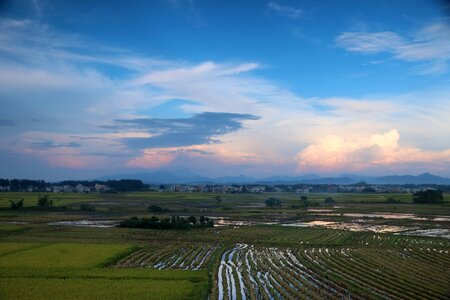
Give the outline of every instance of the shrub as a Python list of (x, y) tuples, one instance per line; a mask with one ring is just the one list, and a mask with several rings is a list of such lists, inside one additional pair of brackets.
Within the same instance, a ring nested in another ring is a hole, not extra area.
[(11, 200), (10, 201), (10, 208), (14, 210), (20, 209), (24, 208), (24, 199), (21, 199), (16, 202), (15, 202)]
[(148, 211), (154, 213), (159, 213), (171, 211), (169, 209), (161, 207), (162, 206), (155, 205), (151, 205), (148, 207)]
[(47, 194), (43, 196), (39, 196), (38, 199), (37, 205), (40, 207), (44, 208), (45, 207), (49, 207), (53, 206), (53, 200), (50, 200)]
[(386, 200), (386, 204), (387, 203), (391, 204), (400, 203), (400, 201), (391, 196), (392, 197), (390, 197)]
[(81, 204), (80, 209), (82, 211), (94, 211), (96, 210), (95, 207), (87, 204)]

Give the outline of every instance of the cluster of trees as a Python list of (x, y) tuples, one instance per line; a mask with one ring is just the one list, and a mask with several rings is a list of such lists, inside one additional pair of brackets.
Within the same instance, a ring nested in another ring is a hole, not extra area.
[(335, 204), (335, 200), (331, 197), (327, 197), (324, 201), (325, 204), (328, 205), (333, 205)]
[(169, 218), (164, 218), (160, 219), (154, 216), (150, 218), (143, 218), (133, 217), (129, 219), (123, 221), (117, 226), (121, 227), (132, 228), (157, 229), (180, 229), (199, 228), (214, 227), (214, 222), (209, 217), (200, 216), (198, 220), (195, 216), (190, 216), (186, 218), (178, 216), (173, 216)]
[(47, 182), (43, 180), (38, 180), (16, 179), (11, 179), (13, 180), (5, 179), (0, 179), (0, 186), (9, 186), (11, 191), (15, 192), (28, 190), (27, 189), (32, 186), (36, 188), (41, 191), (45, 191), (46, 186), (47, 187), (51, 185)]
[(282, 204), (282, 201), (276, 198), (271, 197), (266, 200), (266, 206), (273, 208), (275, 207), (280, 208), (281, 208)]
[[(48, 208), (53, 206), (53, 200), (50, 199), (48, 195), (47, 195), (38, 196), (38, 197), (36, 205), (39, 208)], [(10, 200), (10, 209), (15, 210), (21, 209), (25, 208), (24, 201), (24, 199), (20, 199), (16, 201)]]
[(443, 194), (442, 190), (438, 190), (428, 189), (429, 190), (419, 191), (417, 192), (412, 195), (412, 199), (414, 203), (439, 203), (444, 201)]
[(6, 179), (0, 179), (0, 186), (9, 186), (11, 192), (27, 191), (28, 188), (33, 187), (34, 190), (37, 191), (45, 192), (46, 188), (56, 185), (67, 185), (75, 187), (79, 184), (86, 186), (93, 187), (97, 184), (107, 185), (113, 191), (119, 192), (136, 191), (144, 190), (148, 189), (148, 185), (144, 184), (141, 180), (127, 179), (118, 180), (98, 181), (80, 181), (72, 180), (62, 181), (56, 184), (52, 184), (42, 180), (13, 179), (12, 180)]

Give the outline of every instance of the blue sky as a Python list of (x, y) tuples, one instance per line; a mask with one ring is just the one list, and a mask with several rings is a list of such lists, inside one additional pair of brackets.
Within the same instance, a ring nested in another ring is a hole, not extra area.
[(20, 0), (2, 2), (0, 9), (0, 136), (0, 177), (36, 177), (48, 179), (89, 178), (107, 174), (160, 169), (188, 169), (206, 176), (241, 175), (263, 176), (311, 173), (325, 174), (354, 173), (375, 175), (380, 174), (432, 172), (450, 177), (449, 115), (450, 111), (450, 21), (444, 1), (202, 1), (198, 0), (112, 1), (64, 1)]

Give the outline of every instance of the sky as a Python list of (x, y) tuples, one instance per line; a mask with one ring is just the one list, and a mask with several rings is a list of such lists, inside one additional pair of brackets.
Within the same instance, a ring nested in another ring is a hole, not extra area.
[(318, 174), (325, 176), (344, 174), (377, 175), (430, 173), (450, 177), (450, 7), (447, 1), (414, 0), (382, 1), (326, 1), (204, 0), (100, 1), (0, 0), (0, 178), (36, 178), (49, 180), (90, 179), (111, 174), (161, 170), (188, 171), (211, 177), (246, 175), (261, 178), (276, 175)]

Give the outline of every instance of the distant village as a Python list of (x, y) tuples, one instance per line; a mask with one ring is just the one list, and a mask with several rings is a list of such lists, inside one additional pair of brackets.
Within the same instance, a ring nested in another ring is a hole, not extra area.
[(300, 194), (317, 193), (413, 193), (424, 190), (433, 189), (439, 189), (445, 192), (450, 192), (450, 186), (446, 185), (383, 185), (369, 184), (362, 182), (349, 185), (325, 184), (219, 184), (145, 184), (139, 180), (119, 180), (97, 181), (64, 181), (56, 183), (52, 183), (41, 180), (10, 179), (0, 179), (0, 192), (35, 192), (58, 193), (115, 193), (135, 191), (174, 192), (206, 193), (227, 194), (250, 193), (296, 193)]

